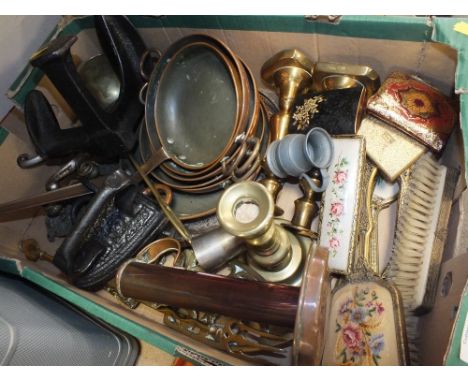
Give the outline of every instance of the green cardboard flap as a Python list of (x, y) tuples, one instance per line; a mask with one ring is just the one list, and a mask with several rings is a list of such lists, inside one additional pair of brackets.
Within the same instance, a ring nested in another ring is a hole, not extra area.
[(306, 19), (302, 14), (295, 16), (161, 16), (157, 17), (143, 16), (135, 16), (131, 17), (132, 22), (139, 28), (175, 27), (182, 28), (209, 29), (242, 30), (281, 32), (312, 33), (369, 38), (412, 41), (429, 41), (433, 29), (425, 17), (391, 16), (342, 16), (336, 24), (322, 21)]
[(454, 27), (458, 22), (467, 22), (467, 19), (457, 18), (435, 18), (432, 38), (434, 41), (446, 44), (457, 50), (457, 66), (455, 76), (455, 92), (460, 94), (460, 123), (463, 133), (465, 160), (465, 176), (468, 180), (468, 156), (465, 154), (468, 153), (468, 61), (468, 36), (455, 30)]
[(457, 23), (462, 22), (468, 23), (468, 19), (454, 18), (434, 18), (434, 26), (432, 38), (435, 41), (446, 44), (457, 50), (458, 60), (455, 81), (455, 88), (457, 93), (468, 93), (468, 72), (467, 68), (468, 62), (467, 63), (468, 51), (468, 35), (462, 33), (454, 30), (454, 27)]

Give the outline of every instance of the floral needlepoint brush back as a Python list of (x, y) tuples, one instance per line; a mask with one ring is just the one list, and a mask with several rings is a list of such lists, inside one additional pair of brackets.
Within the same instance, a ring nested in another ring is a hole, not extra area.
[(368, 287), (355, 286), (353, 290), (352, 298), (346, 299), (340, 306), (336, 322), (336, 327), (335, 331), (338, 335), (336, 344), (335, 359), (336, 363), (342, 365), (379, 365), (381, 358), (381, 354), (385, 347), (385, 343), (384, 334), (379, 331), (385, 313), (385, 309), (376, 291)]

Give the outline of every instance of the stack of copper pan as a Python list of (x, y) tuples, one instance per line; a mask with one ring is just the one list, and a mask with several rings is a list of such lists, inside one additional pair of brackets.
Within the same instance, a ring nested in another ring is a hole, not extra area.
[(152, 172), (155, 181), (168, 185), (174, 192), (174, 209), (182, 219), (190, 219), (214, 212), (219, 195), (227, 185), (240, 180), (254, 179), (260, 171), (260, 162), (269, 140), (268, 122), (265, 108), (260, 98), (254, 78), (248, 67), (223, 43), (212, 37), (204, 35), (191, 35), (172, 44), (159, 60), (152, 73), (147, 86), (145, 123), (140, 130), (139, 152), (142, 162), (156, 156), (164, 156), (161, 165)]

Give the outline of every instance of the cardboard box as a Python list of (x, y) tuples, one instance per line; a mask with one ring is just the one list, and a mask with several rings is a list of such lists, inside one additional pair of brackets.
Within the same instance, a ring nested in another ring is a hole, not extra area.
[[(460, 116), (461, 128), (454, 131), (443, 158), (443, 162), (460, 169), (465, 175), (466, 166), (462, 133), (468, 137), (468, 64), (465, 51), (468, 36), (454, 30), (454, 25), (463, 21), (455, 18), (436, 18), (385, 16), (343, 16), (335, 23), (310, 20), (302, 16), (193, 16), (144, 17), (135, 15), (131, 19), (149, 47), (163, 50), (183, 36), (194, 33), (206, 33), (222, 40), (245, 61), (255, 75), (258, 85), (264, 87), (259, 74), (262, 64), (276, 52), (286, 48), (297, 47), (315, 61), (343, 62), (371, 66), (384, 79), (395, 69), (421, 76), (447, 94), (457, 93), (460, 97)], [(130, 311), (106, 292), (89, 293), (70, 286), (55, 267), (45, 262), (32, 263), (24, 259), (17, 246), (19, 239), (35, 237), (45, 251), (53, 253), (59, 242), (47, 242), (43, 216), (38, 216), (0, 224), (0, 270), (18, 274), (127, 332), (172, 354), (181, 354), (202, 364), (249, 364), (244, 361), (195, 341), (164, 326), (161, 314), (141, 305), (136, 311)], [(22, 171), (16, 165), (16, 156), (24, 152), (34, 152), (27, 138), (20, 117), (13, 111), (2, 123), (0, 134), (0, 170), (3, 176), (0, 197), (1, 202), (41, 192), (47, 178), (55, 169), (46, 167)], [(42, 73), (28, 65), (11, 87), (8, 94), (21, 110), (27, 92), (39, 86), (59, 113), (58, 120), (62, 127), (69, 125), (76, 118)], [(466, 212), (465, 177), (462, 176), (457, 187), (455, 205), (451, 217), (451, 223), (444, 255), (446, 260), (468, 251), (468, 236), (464, 224)], [(62, 19), (53, 34), (78, 34), (78, 39), (71, 52), (81, 61), (100, 53), (91, 17)], [(292, 200), (297, 197), (297, 190), (291, 189), (290, 197), (283, 195), (279, 203), (286, 207), (286, 217), (290, 217)]]

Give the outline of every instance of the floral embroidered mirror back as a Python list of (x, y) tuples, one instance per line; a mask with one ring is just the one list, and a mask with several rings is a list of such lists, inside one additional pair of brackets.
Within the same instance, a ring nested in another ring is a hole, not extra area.
[(329, 317), (329, 324), (323, 360), (323, 365), (359, 365), (366, 366), (389, 365), (401, 365), (404, 359), (401, 355), (404, 351), (403, 344), (399, 344), (398, 321), (395, 316), (395, 301), (391, 291), (385, 286), (373, 281), (347, 284), (335, 292), (332, 299), (332, 310)]

